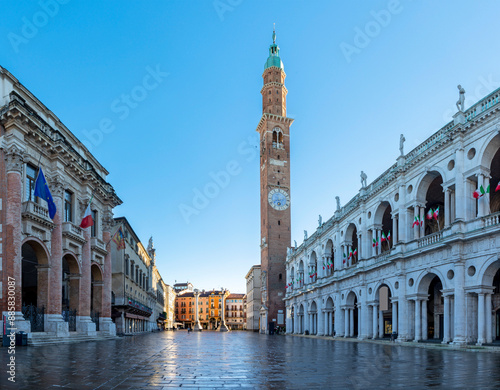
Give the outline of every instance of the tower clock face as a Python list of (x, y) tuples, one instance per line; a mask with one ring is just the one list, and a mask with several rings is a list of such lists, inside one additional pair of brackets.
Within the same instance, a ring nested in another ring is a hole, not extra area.
[(273, 189), (269, 192), (268, 197), (268, 201), (269, 203), (274, 209), (279, 210), (284, 210), (288, 208), (290, 204), (290, 199), (289, 194), (285, 191), (281, 189)]

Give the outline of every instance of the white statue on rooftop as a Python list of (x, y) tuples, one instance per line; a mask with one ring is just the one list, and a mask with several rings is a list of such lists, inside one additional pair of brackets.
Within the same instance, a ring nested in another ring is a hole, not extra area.
[(457, 87), (459, 91), (459, 99), (456, 104), (458, 111), (462, 112), (464, 111), (465, 95), (465, 91), (460, 84)]
[(335, 197), (336, 201), (336, 210), (339, 211), (340, 211), (341, 206), (340, 205), (340, 197), (338, 196)]
[(318, 220), (319, 227), (323, 226), (322, 225), (322, 217), (320, 214)]
[(360, 178), (361, 176), (361, 183), (363, 188), (367, 186), (367, 175), (363, 172), (365, 171), (361, 171)]
[(404, 156), (404, 143), (406, 140), (403, 134), (401, 134), (400, 137), (400, 144), (399, 148), (401, 156)]

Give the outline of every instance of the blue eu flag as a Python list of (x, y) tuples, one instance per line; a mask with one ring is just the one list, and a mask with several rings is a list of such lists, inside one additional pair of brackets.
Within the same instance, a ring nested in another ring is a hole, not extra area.
[(57, 210), (45, 178), (41, 167), (35, 183), (34, 195), (44, 200), (48, 203), (49, 215), (52, 220), (55, 215)]

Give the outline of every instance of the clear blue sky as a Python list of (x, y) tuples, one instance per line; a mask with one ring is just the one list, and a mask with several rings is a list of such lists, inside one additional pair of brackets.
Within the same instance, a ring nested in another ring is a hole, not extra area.
[[(301, 243), (305, 228), (312, 235), (320, 213), (326, 221), (334, 211), (336, 194), (344, 205), (360, 188), (359, 171), (366, 171), (369, 183), (396, 161), (401, 131), (406, 136), (406, 153), (444, 125), (455, 111), (459, 83), (466, 89), (466, 105), (500, 86), (500, 59), (496, 36), (500, 3), (492, 1), (473, 2), (455, 1), (373, 1), (369, 2), (220, 0), (196, 1), (64, 1), (55, 8), (53, 1), (42, 2), (27, 1), (1, 2), (0, 62), (60, 118), (74, 134), (91, 146), (93, 154), (110, 172), (108, 178), (125, 204), (115, 209), (115, 216), (126, 216), (144, 243), (153, 234), (157, 251), (159, 268), (165, 282), (190, 281), (199, 289), (226, 287), (235, 292), (245, 292), (245, 275), (252, 265), (260, 263), (259, 167), (255, 129), (261, 116), (261, 77), (271, 41), (272, 27), (276, 22), (277, 38), (287, 75), (288, 115), (295, 119), (291, 132), (292, 238)], [(196, 190), (204, 191), (207, 184), (215, 197), (199, 205), (198, 214), (185, 219), (179, 209), (180, 205), (192, 206)], [(212, 174), (229, 169), (232, 173), (230, 181), (215, 189)]]

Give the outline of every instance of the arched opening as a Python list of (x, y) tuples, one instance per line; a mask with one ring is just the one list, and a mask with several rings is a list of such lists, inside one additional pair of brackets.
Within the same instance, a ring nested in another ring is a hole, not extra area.
[(304, 284), (304, 262), (301, 260), (299, 264), (298, 274), (297, 277), (298, 277), (296, 281), (297, 281), (297, 288), (301, 288)]
[[(423, 212), (424, 234), (426, 236), (437, 232), (444, 227), (444, 216), (445, 212), (444, 203), (443, 178), (437, 171), (431, 171), (425, 176), (420, 185), (417, 198), (425, 204), (425, 207)], [(420, 219), (423, 213), (419, 217)]]
[[(478, 342), (485, 343), (492, 343), (490, 342), (500, 343), (500, 260), (496, 260), (491, 263), (484, 272), (481, 285), (486, 287), (482, 290), (484, 299), (484, 318), (480, 318), (480, 313), (478, 313)], [(478, 310), (480, 303), (478, 298), (478, 300)], [(490, 291), (492, 295), (488, 295)], [(491, 285), (492, 289), (489, 288)]]
[(28, 240), (22, 246), (22, 273), (21, 288), (22, 310), (25, 319), (31, 321), (31, 332), (44, 332), (44, 316), (48, 301), (49, 265), (47, 252), (39, 242), (34, 240)]
[(333, 301), (331, 297), (328, 297), (325, 307), (325, 314), (324, 312), (325, 318), (325, 335), (329, 336), (333, 336), (335, 333), (334, 313), (334, 306)]
[(313, 251), (310, 256), (309, 267), (309, 281), (312, 283), (316, 282), (317, 278), (317, 256), (315, 251)]
[(73, 255), (67, 254), (63, 256), (62, 265), (62, 307), (61, 305), (63, 319), (68, 323), (69, 331), (76, 331), (76, 322), (77, 310), (79, 306), (80, 275), (78, 263), (76, 259)]
[(325, 261), (323, 265), (323, 267), (325, 271), (325, 275), (328, 276), (332, 275), (334, 270), (334, 265), (335, 263), (333, 242), (330, 238), (326, 243), (325, 250)]
[(272, 140), (272, 144), (273, 148), (280, 149), (284, 148), (283, 147), (283, 134), (281, 129), (279, 128), (274, 128), (273, 131)]
[(500, 185), (500, 147), (495, 154), (492, 160), (490, 168), (490, 213), (495, 213), (500, 211), (500, 191), (496, 191), (497, 186)]
[[(500, 341), (500, 266), (493, 279), (493, 286), (494, 288), (492, 296), (492, 301), (491, 303), (493, 308), (494, 318), (495, 318), (494, 322), (495, 326), (494, 331), (494, 339)], [(489, 319), (489, 317), (486, 318)]]
[(345, 323), (346, 327), (345, 332), (345, 337), (357, 337), (359, 333), (358, 326), (359, 326), (358, 319), (358, 302), (356, 294), (352, 290), (348, 295), (346, 299), (345, 318)]
[(387, 205), (384, 212), (382, 218), (382, 222), (381, 245), (381, 252), (384, 252), (390, 250), (392, 246), (392, 237), (391, 230), (393, 225), (392, 216), (392, 209), (389, 203)]
[(91, 317), (92, 321), (96, 324), (96, 330), (99, 331), (99, 319), (102, 312), (102, 304), (103, 282), (102, 273), (100, 267), (96, 264), (92, 264), (91, 269)]
[(349, 266), (356, 264), (358, 260), (358, 254), (357, 256), (358, 248), (358, 238), (357, 229), (355, 225), (351, 223), (346, 230), (346, 238), (344, 252), (344, 257), (343, 261), (344, 265)]
[(378, 298), (378, 311), (377, 315), (373, 317), (375, 333), (374, 337), (382, 338), (386, 338), (390, 337), (393, 331), (392, 315), (393, 311), (393, 305), (391, 301), (392, 294), (390, 288), (384, 284), (379, 287), (377, 291), (376, 298)]
[(62, 310), (73, 310), (78, 308), (79, 304), (79, 298), (80, 276), (79, 268), (78, 263), (75, 257), (69, 254), (63, 255), (62, 268)]
[[(428, 298), (420, 298), (414, 301), (418, 307), (415, 311), (416, 315), (415, 322), (415, 340), (435, 340), (433, 341), (443, 340), (444, 334), (444, 299), (442, 293), (443, 285), (441, 279), (435, 274), (431, 273), (424, 276), (420, 282), (419, 291), (420, 296), (427, 296)], [(420, 322), (417, 320), (420, 316)]]

